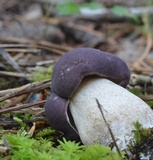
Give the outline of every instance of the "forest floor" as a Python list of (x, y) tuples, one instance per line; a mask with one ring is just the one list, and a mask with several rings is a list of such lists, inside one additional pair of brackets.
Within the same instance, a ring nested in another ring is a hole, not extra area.
[[(153, 22), (151, 18), (152, 13), (143, 12), (138, 15), (131, 17), (124, 14), (128, 11), (124, 8), (118, 8), (121, 13), (112, 14), (109, 9), (116, 4), (117, 8), (120, 1), (118, 1), (112, 4), (105, 1), (106, 13), (102, 14), (96, 13), (89, 10), (74, 14), (73, 11), (66, 16), (64, 9), (62, 10), (60, 4), (57, 8), (55, 2), (49, 3), (41, 0), (31, 1), (22, 1), (16, 0), (8, 1), (1, 1), (0, 8), (0, 134), (9, 133), (16, 133), (23, 127), (19, 120), (20, 120), (32, 130), (32, 134), (36, 133), (44, 127), (50, 127), (46, 120), (43, 106), (46, 101), (47, 96), (50, 94), (51, 84), (51, 76), (53, 67), (60, 57), (70, 50), (80, 47), (87, 47), (94, 48), (111, 53), (123, 59), (127, 64), (131, 72), (131, 79), (128, 88), (129, 89), (137, 90), (138, 95), (145, 101), (150, 102), (150, 106), (153, 107), (153, 81), (152, 77), (153, 73), (153, 30), (152, 26)], [(139, 6), (133, 6), (137, 9)], [(126, 8), (131, 8), (125, 5)]]

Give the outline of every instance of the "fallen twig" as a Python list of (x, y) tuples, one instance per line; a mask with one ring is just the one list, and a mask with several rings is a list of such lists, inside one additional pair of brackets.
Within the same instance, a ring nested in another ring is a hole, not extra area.
[(20, 67), (19, 66), (15, 61), (9, 54), (10, 53), (8, 53), (3, 49), (0, 48), (0, 56), (1, 54), (3, 58), (16, 70), (21, 73), (22, 71)]
[(62, 55), (66, 52), (73, 49), (74, 48), (64, 45), (59, 44), (61, 45), (59, 45), (54, 43), (48, 42), (50, 41), (41, 40), (37, 40), (28, 38), (24, 38), (10, 37), (6, 37), (4, 38), (0, 38), (0, 42), (5, 42), (9, 43), (7, 42), (14, 43), (19, 43), (30, 44), (34, 45), (38, 48), (49, 50), (60, 55)]
[[(27, 49), (19, 48), (8, 48), (10, 49), (6, 48), (4, 49), (8, 52), (13, 52), (26, 53), (30, 53), (28, 52), (33, 53), (40, 53), (40, 49), (33, 49), (27, 48), (29, 49), (25, 48)], [(38, 48), (39, 48), (39, 47), (38, 46)]]
[(0, 114), (7, 113), (14, 111), (16, 111), (22, 109), (28, 108), (33, 106), (40, 105), (44, 104), (46, 101), (47, 100), (43, 100), (43, 101), (32, 103), (25, 104), (13, 107), (5, 109), (0, 110)]
[(144, 23), (147, 23), (146, 30), (147, 28), (147, 44), (145, 50), (141, 56), (139, 56), (141, 57), (137, 59), (137, 60), (133, 65), (134, 69), (138, 70), (137, 69), (139, 68), (141, 68), (139, 67), (143, 64), (142, 63), (146, 57), (149, 53), (151, 49), (152, 45), (152, 36), (150, 27), (148, 23), (150, 22), (147, 22), (147, 14), (145, 14), (144, 17)]
[(6, 147), (2, 146), (0, 146), (0, 153), (3, 154), (8, 152), (10, 150)]
[(135, 73), (131, 74), (131, 76), (129, 84), (133, 86), (133, 85), (146, 84), (146, 83), (149, 84), (153, 84), (153, 77), (148, 75), (140, 74), (133, 74)]
[(153, 99), (153, 95), (141, 95), (143, 96), (139, 96), (142, 100), (147, 101), (152, 101)]
[(50, 87), (51, 83), (51, 81), (49, 80), (43, 80), (45, 81), (30, 83), (25, 85), (14, 89), (11, 89), (0, 91), (0, 96), (3, 96), (1, 97), (0, 98), (0, 102), (13, 97), (28, 93), (35, 91), (41, 90), (46, 88)]
[(6, 71), (8, 72), (4, 71), (0, 71), (0, 75), (2, 75), (14, 77), (19, 77), (26, 78), (34, 76), (31, 74), (27, 74), (14, 72), (10, 72)]
[(121, 152), (117, 144), (113, 133), (105, 117), (101, 107), (102, 106), (96, 98), (96, 100), (97, 104), (99, 109), (101, 113), (105, 123), (107, 127), (113, 141), (118, 153), (121, 158), (122, 156)]

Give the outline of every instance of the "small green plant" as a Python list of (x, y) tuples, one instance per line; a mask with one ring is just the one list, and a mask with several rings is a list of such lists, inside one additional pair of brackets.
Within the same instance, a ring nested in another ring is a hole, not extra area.
[(148, 154), (151, 152), (152, 152), (152, 147), (153, 147), (150, 139), (148, 142), (148, 139), (153, 136), (153, 129), (151, 128), (145, 128), (137, 121), (133, 123), (134, 127), (134, 129), (132, 131), (133, 135), (134, 133), (134, 138), (130, 140), (130, 142), (128, 146), (128, 150), (130, 151), (133, 156), (134, 154), (137, 159), (140, 159), (141, 155), (141, 153), (143, 153), (147, 155)]
[(137, 120), (135, 123), (134, 121), (134, 129), (132, 131), (134, 134), (134, 139), (137, 144), (144, 143), (142, 142), (146, 141), (146, 137), (147, 138), (152, 134), (151, 129), (147, 129), (142, 126)]
[(20, 115), (16, 114), (13, 118), (13, 120), (14, 120), (19, 124), (20, 128), (18, 131), (18, 132), (22, 134), (26, 134), (26, 130), (29, 130), (29, 126), (24, 122), (23, 117), (25, 119), (29, 119), (29, 114), (24, 114), (26, 115), (18, 114)]
[(20, 126), (20, 130), (17, 132), (24, 133), (26, 125), (27, 124), (23, 122), (22, 119), (19, 118), (19, 117), (15, 117), (13, 118)]
[[(111, 10), (115, 15), (120, 16), (129, 16), (129, 12), (128, 8), (123, 6), (116, 5), (112, 7)], [(131, 16), (131, 15), (130, 14), (130, 16)]]
[(138, 96), (142, 96), (143, 95), (139, 90), (134, 88), (135, 89), (130, 89), (129, 91), (135, 95)]
[[(78, 4), (76, 3), (72, 0), (68, 0), (63, 3), (57, 3), (56, 8), (58, 15), (62, 16), (69, 15), (73, 15), (78, 14), (80, 13), (80, 9), (85, 8), (87, 8), (93, 10), (105, 8), (104, 7), (102, 3), (95, 2), (91, 2), (79, 3)], [(121, 17), (126, 17), (133, 20), (135, 23), (139, 23), (139, 18), (138, 16), (131, 13), (130, 12), (128, 8), (128, 7), (117, 5), (115, 5), (111, 8), (110, 9), (112, 12), (114, 14)]]
[(147, 103), (153, 110), (153, 100), (149, 101)]
[(112, 7), (111, 10), (115, 15), (122, 17), (126, 17), (132, 19), (134, 22), (139, 23), (139, 17), (138, 16), (131, 13), (130, 12), (128, 8), (123, 6), (117, 5), (116, 5)]
[[(144, 93), (144, 94), (138, 90), (136, 89), (130, 89), (129, 91), (139, 97), (143, 96), (144, 95), (150, 95), (148, 93)], [(145, 102), (152, 108), (153, 106), (153, 100), (150, 100)]]
[(29, 80), (36, 82), (38, 82), (42, 80), (44, 80), (51, 79), (52, 71), (52, 67), (49, 67), (44, 70), (35, 71), (34, 74), (34, 76), (29, 78)]
[(53, 137), (50, 135), (52, 134), (56, 131), (54, 130), (53, 129), (49, 127), (50, 128), (44, 128), (44, 129), (39, 131), (35, 136), (36, 139), (40, 139), (46, 137), (46, 136), (50, 136), (49, 140), (52, 140)]
[(6, 102), (5, 101), (1, 101), (0, 104), (0, 106), (2, 106), (6, 104)]
[(21, 127), (25, 127), (27, 125), (22, 121), (23, 120), (17, 117), (12, 118), (17, 122), (18, 122)]
[(69, 1), (61, 4), (59, 4), (61, 3), (57, 4), (56, 8), (58, 15), (64, 16), (67, 15), (71, 15), (78, 14), (80, 13), (80, 9), (82, 8), (86, 8), (94, 10), (96, 9), (100, 9), (104, 7), (103, 6), (101, 3), (95, 2), (89, 2), (77, 4), (76, 3), (72, 1)]
[(78, 14), (79, 13), (79, 9), (77, 5), (75, 4), (77, 3), (71, 2), (66, 2), (62, 4), (58, 4), (56, 7), (56, 8), (58, 15), (63, 15), (61, 16), (67, 15), (71, 15)]

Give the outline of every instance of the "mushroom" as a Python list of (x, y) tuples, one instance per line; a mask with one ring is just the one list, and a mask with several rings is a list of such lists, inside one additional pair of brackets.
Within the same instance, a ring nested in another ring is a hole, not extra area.
[[(132, 140), (134, 136), (132, 132), (134, 129), (134, 125), (133, 123), (138, 121), (143, 127), (148, 128), (153, 128), (153, 112), (151, 108), (143, 101), (138, 97), (133, 94), (126, 89), (105, 78), (93, 77), (89, 78), (84, 78), (83, 80), (73, 95), (70, 100), (69, 108), (71, 113), (73, 117), (74, 122), (77, 129), (80, 137), (83, 144), (88, 145), (95, 143), (99, 143), (103, 145), (109, 146), (114, 143), (114, 141), (109, 130), (110, 127), (112, 132), (118, 146), (122, 150), (128, 150), (128, 146), (131, 139)], [(96, 101), (96, 98), (100, 105), (103, 115), (101, 113)], [(116, 149), (114, 144), (114, 150)], [(109, 127), (108, 129), (107, 123)]]
[(84, 77), (97, 76), (108, 79), (121, 86), (126, 87), (129, 81), (130, 77), (130, 72), (127, 66), (124, 61), (112, 54), (100, 51), (95, 49), (89, 48), (78, 48), (68, 52), (63, 56), (59, 60), (56, 64), (53, 71), (52, 78), (52, 84), (51, 95), (47, 99), (45, 106), (45, 110), (48, 121), (52, 127), (56, 130), (63, 132), (65, 137), (70, 140), (80, 141), (80, 137), (78, 133), (78, 130), (73, 122), (73, 115), (69, 111), (69, 107), (70, 100), (74, 93), (76, 91)]
[(77, 48), (67, 53), (59, 59), (54, 68), (52, 76), (52, 84), (51, 95), (47, 99), (45, 106), (46, 117), (51, 126), (56, 130), (63, 132), (65, 137), (69, 140), (80, 141), (84, 144), (88, 145), (99, 142), (103, 145), (109, 146), (113, 141), (105, 121), (96, 102), (98, 100), (106, 120), (110, 127), (120, 149), (125, 149), (130, 140), (133, 136), (132, 131), (134, 127), (132, 123), (139, 121), (143, 126), (148, 128), (153, 127), (153, 111), (148, 105), (135, 95), (126, 90), (126, 86), (128, 85), (130, 77), (130, 72), (124, 61), (114, 55), (91, 48)]

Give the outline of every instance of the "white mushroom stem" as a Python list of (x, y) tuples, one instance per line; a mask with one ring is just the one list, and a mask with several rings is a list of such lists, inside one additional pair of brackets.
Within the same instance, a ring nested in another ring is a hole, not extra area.
[(104, 145), (109, 146), (113, 141), (102, 115), (97, 105), (96, 100), (97, 99), (101, 105), (106, 120), (110, 127), (117, 142), (118, 146), (121, 150), (126, 148), (129, 141), (133, 136), (132, 131), (133, 127), (133, 122), (139, 121), (143, 126), (147, 128), (149, 127), (153, 127), (153, 112), (151, 108), (143, 101), (141, 99), (134, 95), (124, 88), (114, 83), (107, 79), (97, 78), (85, 78), (75, 92), (70, 101), (70, 105), (69, 105), (72, 116), (73, 116), (74, 122), (79, 133), (80, 137), (82, 141), (85, 145), (89, 145), (98, 142)]

